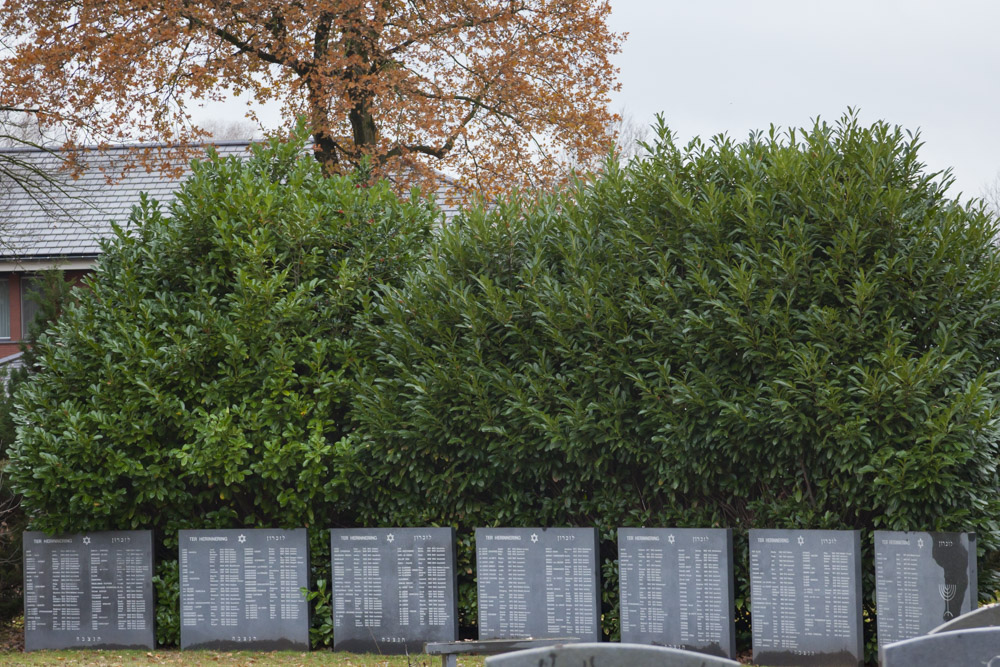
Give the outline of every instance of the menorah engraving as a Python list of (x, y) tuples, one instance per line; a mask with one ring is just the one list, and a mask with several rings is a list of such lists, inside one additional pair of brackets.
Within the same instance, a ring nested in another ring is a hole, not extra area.
[(957, 591), (957, 585), (953, 584), (944, 584), (938, 586), (940, 596), (946, 603), (945, 612), (943, 616), (944, 620), (949, 620), (955, 615), (951, 612), (950, 605), (951, 601), (955, 598)]

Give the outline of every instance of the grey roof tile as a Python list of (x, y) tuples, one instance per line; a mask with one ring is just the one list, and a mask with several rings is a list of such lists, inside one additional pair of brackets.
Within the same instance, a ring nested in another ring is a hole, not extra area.
[[(143, 192), (165, 205), (172, 201), (179, 186), (190, 173), (189, 158), (173, 159), (172, 164), (182, 172), (178, 178), (138, 166), (127, 168), (137, 149), (162, 147), (123, 146), (77, 153), (77, 159), (85, 168), (77, 177), (62, 167), (62, 153), (30, 149), (0, 149), (0, 160), (27, 182), (28, 188), (21, 187), (0, 175), (0, 260), (25, 260), (56, 257), (96, 257), (100, 252), (100, 240), (113, 236), (112, 221), (124, 226)], [(441, 175), (436, 197), (447, 222), (457, 214), (458, 208), (447, 203), (447, 193), (455, 191), (455, 185), (447, 176)], [(220, 143), (215, 146), (221, 156), (247, 154), (247, 143)], [(194, 147), (195, 156), (204, 155), (205, 147)]]
[[(138, 203), (141, 192), (146, 192), (164, 204), (169, 203), (180, 184), (190, 173), (189, 158), (175, 159), (173, 163), (182, 171), (179, 177), (148, 171), (141, 166), (124, 170), (135, 147), (123, 146), (77, 153), (77, 159), (85, 169), (76, 177), (63, 167), (63, 153), (29, 149), (1, 149), (0, 158), (28, 187), (21, 187), (10, 178), (0, 178), (0, 259), (13, 260), (63, 256), (96, 257), (100, 252), (100, 240), (112, 236), (112, 221), (126, 226), (133, 205)], [(239, 155), (247, 152), (246, 143), (224, 143), (216, 146), (220, 155)], [(204, 155), (204, 147), (195, 147), (195, 154)]]

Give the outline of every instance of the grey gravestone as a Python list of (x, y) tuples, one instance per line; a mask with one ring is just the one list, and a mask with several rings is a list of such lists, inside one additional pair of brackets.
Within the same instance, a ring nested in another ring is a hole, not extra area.
[(879, 650), (880, 665), (886, 667), (1000, 667), (1000, 628), (988, 627), (926, 635), (882, 646)]
[(600, 604), (597, 566), (598, 536), (596, 528), (477, 528), (475, 532), (476, 543), (479, 639), (541, 638), (560, 637), (592, 641), (600, 641)]
[(309, 650), (309, 618), (307, 601), (300, 589), (308, 586), (308, 543), (306, 530), (252, 529), (182, 530), (179, 535), (181, 649), (202, 649)]
[(422, 653), (424, 642), (446, 642), (458, 639), (454, 530), (450, 528), (374, 528), (370, 529), (334, 529), (330, 531), (331, 549), (334, 650), (385, 654)]
[(619, 528), (618, 533), (621, 641), (625, 643), (650, 644), (683, 649), (729, 658), (735, 657), (734, 592), (732, 553), (732, 533), (730, 529)]
[(154, 621), (155, 617), (152, 578), (152, 533), (148, 531), (111, 531), (80, 534), (49, 536), (39, 532), (24, 532), (23, 539), (25, 633), (25, 650), (77, 648), (111, 649), (130, 648), (155, 649)]
[(946, 533), (874, 531), (875, 551), (877, 626), (879, 646), (925, 634), (939, 625), (975, 608), (978, 602), (976, 559), (976, 537), (974, 533)]
[(485, 661), (486, 667), (567, 667), (581, 665), (587, 667), (739, 667), (740, 663), (728, 659), (680, 649), (636, 644), (606, 643), (581, 643), (526, 650), (489, 657)]
[(947, 632), (970, 629), (1000, 626), (1000, 603), (993, 603), (963, 614), (931, 630), (928, 634)]
[(751, 530), (749, 537), (753, 658), (756, 663), (771, 665), (861, 665), (863, 658), (863, 642), (861, 608), (860, 532), (828, 530)]

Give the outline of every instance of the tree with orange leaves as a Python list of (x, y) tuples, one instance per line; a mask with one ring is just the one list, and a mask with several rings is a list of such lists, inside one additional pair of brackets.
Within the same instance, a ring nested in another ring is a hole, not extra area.
[(203, 136), (187, 112), (193, 102), (224, 99), (228, 93), (247, 93), (259, 103), (280, 99), (284, 118), (305, 117), (311, 128), (316, 156), (329, 174), (349, 170), (367, 156), (378, 172), (428, 174), (431, 167), (459, 174), (463, 181), (489, 195), (513, 187), (547, 186), (565, 173), (566, 164), (588, 164), (609, 150), (614, 117), (607, 108), (616, 73), (608, 58), (620, 50), (622, 36), (608, 30), (608, 0), (27, 0), (1, 0), (0, 45), (6, 46), (0, 65), (0, 104), (43, 108), (42, 122), (72, 127), (78, 140), (93, 143), (132, 141), (188, 142)]

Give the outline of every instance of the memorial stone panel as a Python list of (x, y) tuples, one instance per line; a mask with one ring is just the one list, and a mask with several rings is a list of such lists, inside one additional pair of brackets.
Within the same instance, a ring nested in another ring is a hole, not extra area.
[(454, 641), (458, 640), (454, 530), (450, 528), (373, 528), (369, 529), (334, 529), (330, 531), (331, 553), (334, 650), (385, 654), (423, 653), (423, 643)]
[(874, 531), (878, 646), (881, 646), (925, 634), (941, 624), (977, 607), (978, 603), (976, 556), (976, 535), (972, 533)]
[(732, 533), (729, 529), (629, 528), (618, 528), (621, 637), (623, 643), (650, 644), (690, 650), (728, 658), (735, 658), (734, 591), (732, 552)]
[(863, 660), (863, 637), (861, 616), (860, 532), (827, 530), (750, 530), (749, 541), (753, 656), (755, 663), (771, 665), (861, 665)]
[(151, 531), (116, 531), (50, 536), (43, 533), (27, 531), (23, 535), (25, 634), (25, 650), (80, 648), (110, 649), (155, 647), (154, 618), (152, 536)]
[(273, 529), (180, 530), (179, 541), (181, 649), (204, 649), (309, 650), (309, 618), (307, 601), (301, 590), (308, 586), (308, 542), (306, 529), (283, 530)]
[(597, 561), (598, 535), (596, 528), (476, 528), (476, 543), (479, 639), (558, 638), (574, 638), (586, 641), (599, 641), (601, 632)]

